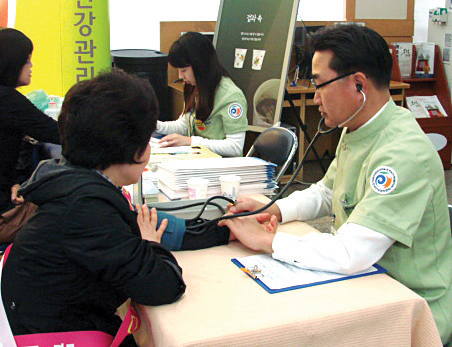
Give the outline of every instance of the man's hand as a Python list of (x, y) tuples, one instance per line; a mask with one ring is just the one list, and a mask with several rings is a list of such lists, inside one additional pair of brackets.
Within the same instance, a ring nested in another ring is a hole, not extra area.
[(159, 143), (163, 149), (163, 147), (184, 146), (190, 146), (191, 144), (191, 137), (185, 136), (175, 133), (167, 135), (160, 139)]
[(258, 214), (244, 217), (238, 217), (219, 221), (220, 226), (226, 225), (238, 240), (243, 244), (249, 248), (256, 251), (262, 251), (266, 253), (273, 253), (272, 244), (273, 240), (278, 224), (276, 216), (271, 216), (267, 213)]
[(160, 243), (162, 235), (166, 228), (168, 223), (168, 219), (163, 219), (159, 227), (156, 231), (157, 219), (157, 212), (155, 208), (151, 208), (150, 212), (146, 204), (144, 204), (141, 206), (137, 204), (136, 207), (138, 215), (137, 218), (137, 222), (139, 226), (142, 238), (142, 239), (156, 242)]
[(23, 203), (24, 202), (24, 198), (19, 194), (18, 193), (20, 186), (19, 184), (16, 184), (11, 187), (11, 201), (14, 205), (18, 205)]

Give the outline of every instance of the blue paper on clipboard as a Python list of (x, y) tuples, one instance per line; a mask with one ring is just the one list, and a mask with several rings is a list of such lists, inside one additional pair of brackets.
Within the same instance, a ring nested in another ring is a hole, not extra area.
[(272, 258), (270, 254), (261, 254), (232, 259), (230, 260), (270, 294), (333, 282), (339, 281), (386, 272), (386, 269), (376, 264), (364, 271), (351, 275), (344, 275), (336, 273), (303, 269), (280, 261)]

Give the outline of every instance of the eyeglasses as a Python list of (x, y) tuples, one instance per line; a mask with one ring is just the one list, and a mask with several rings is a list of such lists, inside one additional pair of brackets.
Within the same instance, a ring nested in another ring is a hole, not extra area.
[(349, 72), (342, 75), (336, 77), (323, 83), (317, 85), (313, 78), (312, 80), (311, 78), (311, 82), (315, 89), (316, 90), (318, 90), (323, 87), (333, 82), (351, 75), (355, 73), (356, 72)]

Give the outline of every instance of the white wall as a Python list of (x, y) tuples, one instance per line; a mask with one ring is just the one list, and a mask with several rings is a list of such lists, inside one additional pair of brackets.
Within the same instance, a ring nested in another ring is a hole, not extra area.
[[(109, 0), (110, 26), (110, 49), (149, 49), (160, 50), (160, 21), (216, 21), (221, 0)], [(343, 7), (341, 1), (335, 0), (300, 0), (298, 20), (302, 19), (306, 21), (313, 20), (343, 20)]]
[[(160, 46), (160, 21), (216, 21), (221, 0), (109, 0), (111, 40), (111, 49), (153, 49), (158, 50)], [(300, 0), (298, 18), (305, 21), (322, 20), (334, 21), (343, 19), (343, 2), (338, 0)], [(414, 41), (427, 41), (428, 9), (436, 7), (445, 7), (445, 0), (415, 0), (415, 24)]]
[(113, 0), (109, 0), (110, 28), (110, 47), (112, 50), (117, 49), (150, 49), (159, 50), (160, 46), (160, 21), (216, 21), (220, 0)]
[(415, 14), (414, 12), (415, 27), (413, 39), (413, 42), (423, 42), (427, 41), (428, 32), (429, 9), (439, 7), (445, 7), (446, 0), (415, 0)]
[(299, 7), (297, 19), (305, 21), (320, 21), (318, 20), (327, 21), (340, 21), (344, 19), (344, 10), (342, 1), (334, 0), (299, 0)]

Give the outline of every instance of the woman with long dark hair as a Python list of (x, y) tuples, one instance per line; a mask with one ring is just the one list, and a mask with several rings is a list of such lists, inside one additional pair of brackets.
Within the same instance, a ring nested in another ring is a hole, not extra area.
[(31, 40), (21, 32), (12, 28), (0, 28), (0, 159), (0, 244), (9, 243), (13, 241), (18, 230), (35, 210), (35, 206), (30, 203), (24, 202), (22, 197), (17, 194), (20, 184), (28, 178), (20, 173), (17, 169), (22, 139), (27, 135), (39, 141), (59, 144), (59, 135), (56, 121), (46, 115), (33, 105), (26, 97), (16, 90), (17, 87), (29, 85), (31, 81), (31, 58), (33, 47)]
[(169, 54), (169, 61), (172, 66), (178, 69), (179, 77), (185, 82), (184, 91), (185, 106), (181, 116), (176, 121), (163, 122), (159, 121), (157, 127), (159, 133), (168, 134), (161, 139), (160, 143), (164, 146), (201, 145), (222, 156), (241, 156), (244, 144), (246, 131), (248, 127), (247, 116), (247, 103), (243, 92), (236, 86), (218, 60), (214, 47), (207, 37), (199, 33), (193, 32), (187, 32), (172, 44)]

